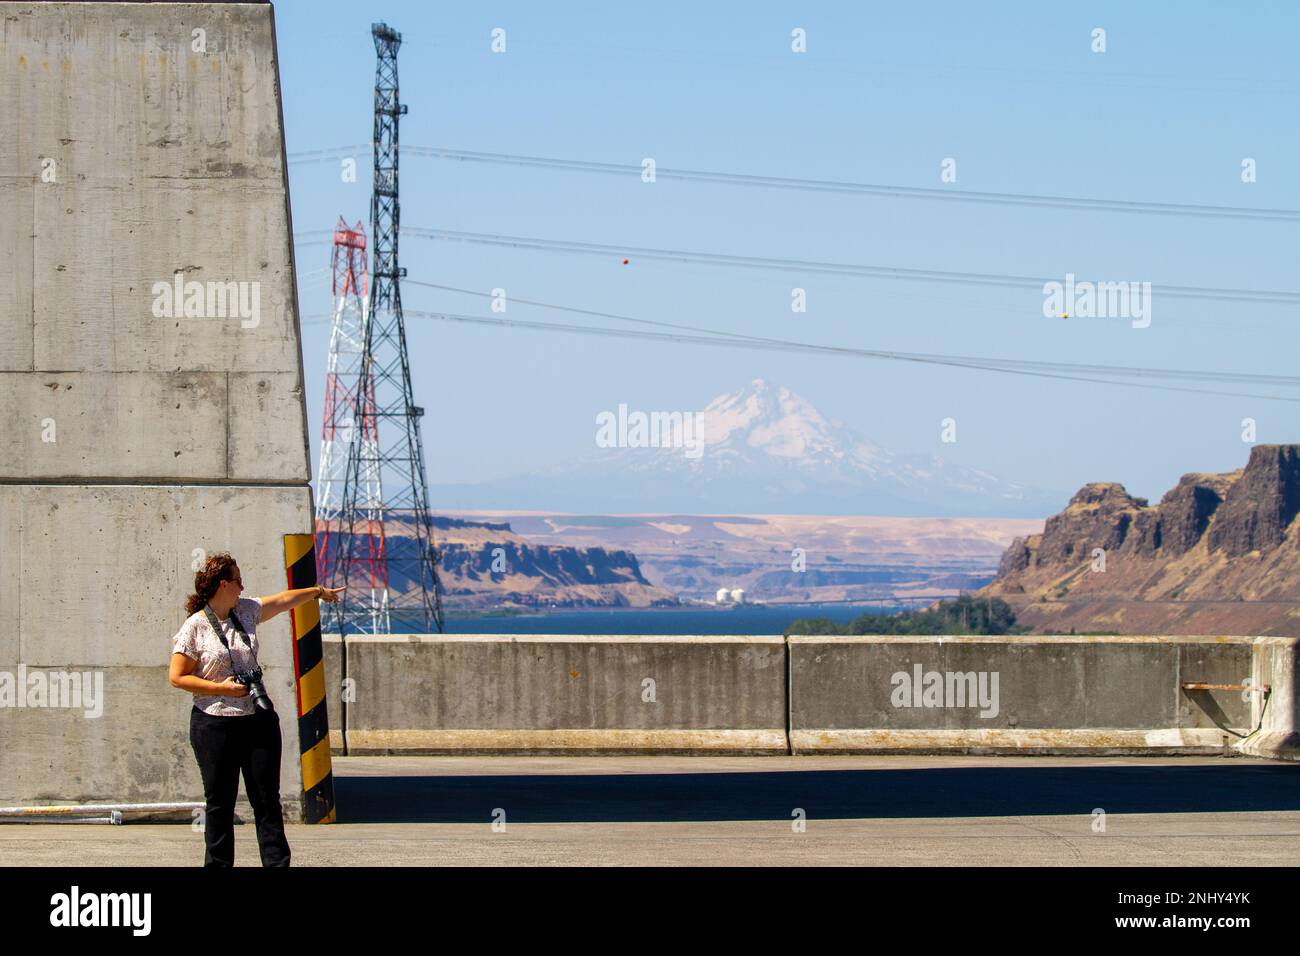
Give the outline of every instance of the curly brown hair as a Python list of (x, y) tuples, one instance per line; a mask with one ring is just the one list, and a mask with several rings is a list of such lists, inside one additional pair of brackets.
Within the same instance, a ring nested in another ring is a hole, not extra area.
[(187, 614), (194, 614), (201, 610), (215, 595), (221, 582), (231, 579), (230, 570), (238, 563), (227, 551), (209, 555), (201, 570), (195, 574), (195, 592), (188, 597), (186, 603)]

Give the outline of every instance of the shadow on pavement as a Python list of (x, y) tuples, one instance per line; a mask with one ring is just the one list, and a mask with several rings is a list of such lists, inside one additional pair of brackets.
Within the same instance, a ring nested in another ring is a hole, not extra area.
[(339, 823), (489, 823), (495, 807), (505, 808), (509, 822), (649, 822), (789, 819), (793, 808), (803, 808), (810, 819), (966, 817), (1087, 814), (1100, 807), (1110, 814), (1275, 811), (1300, 810), (1300, 765), (1245, 765), (1226, 759), (1222, 766), (1025, 766), (952, 768), (762, 771), (749, 772), (493, 775), (471, 776), (334, 776)]

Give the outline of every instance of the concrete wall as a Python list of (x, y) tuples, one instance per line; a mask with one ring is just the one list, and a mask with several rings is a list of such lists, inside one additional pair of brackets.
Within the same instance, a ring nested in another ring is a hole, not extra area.
[[(202, 801), (202, 785), (188, 739), (190, 696), (167, 683), (169, 640), (184, 619), (196, 550), (234, 552), (250, 595), (274, 593), (285, 588), (281, 534), (312, 530), (306, 415), (272, 8), (261, 4), (0, 3), (4, 108), (0, 113), (0, 257), (15, 267), (0, 285), (0, 431), (7, 454), (0, 461), (0, 672), (24, 667), (103, 671), (106, 703), (99, 719), (64, 709), (0, 708), (0, 805), (102, 801)], [(261, 630), (263, 657), (284, 733), (282, 796), (288, 815), (297, 819), (300, 776), (288, 615)], [(242, 283), (259, 304), (258, 317), (160, 315), (154, 283), (172, 283), (178, 270), (185, 281)], [(203, 30), (203, 51), (196, 51), (194, 30)]]
[[(334, 752), (360, 753), (609, 752), (859, 752), (1189, 753), (1222, 751), (1225, 740), (1234, 746), (1259, 723), (1259, 705), (1231, 690), (1184, 691), (1182, 683), (1242, 684), (1249, 678), (1277, 686), (1268, 719), (1293, 720), (1295, 691), (1284, 675), (1298, 645), (1295, 640), (1238, 637), (886, 637), (882, 638), (463, 636), (348, 637), (346, 651), (337, 635), (326, 635), (324, 648)], [(986, 692), (997, 674), (996, 708), (946, 698), (948, 674), (984, 675)], [(943, 706), (925, 706), (926, 674), (945, 675)], [(901, 674), (913, 677), (920, 666), (919, 697), (904, 696)], [(654, 678), (657, 703), (640, 700), (646, 678)], [(341, 701), (344, 676), (351, 702)]]
[(1300, 688), (1297, 684), (1297, 660), (1300, 656), (1300, 641), (1288, 638), (1261, 638), (1256, 641), (1252, 673), (1256, 686), (1269, 688), (1269, 695), (1256, 694), (1252, 696), (1252, 727), (1258, 726), (1259, 730), (1239, 746), (1242, 751), (1252, 755), (1300, 761)]
[[(1242, 683), (1251, 675), (1253, 641), (1248, 638), (1147, 637), (1068, 637), (1027, 639), (1023, 637), (856, 637), (834, 638), (791, 637), (790, 641), (791, 699), (791, 742), (794, 752), (1177, 752), (1221, 749), (1250, 723), (1250, 706), (1237, 691), (1182, 691), (1183, 682)], [(984, 685), (991, 707), (971, 703), (968, 682), (949, 675), (973, 674)]]
[[(326, 678), (330, 683), (330, 728), (335, 745), (341, 747), (345, 733), (349, 754), (488, 752), (570, 753), (679, 752), (786, 753), (784, 640), (779, 637), (577, 637), (400, 635), (389, 638), (348, 636), (346, 676), (338, 636), (326, 637)], [(345, 675), (350, 681), (346, 714), (336, 691)]]

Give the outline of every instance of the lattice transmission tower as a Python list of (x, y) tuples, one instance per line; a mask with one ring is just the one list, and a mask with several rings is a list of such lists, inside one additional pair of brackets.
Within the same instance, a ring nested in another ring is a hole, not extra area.
[(369, 308), (363, 324), (363, 345), (356, 395), (373, 396), (368, 407), (357, 408), (361, 435), (373, 427), (376, 442), (352, 441), (344, 481), (342, 517), (347, 527), (339, 546), (340, 560), (333, 584), (347, 588), (339, 610), (340, 633), (366, 632), (374, 611), (364, 603), (365, 485), (370, 474), (378, 475), (382, 490), (383, 564), (391, 622), (406, 629), (444, 630), (437, 552), (430, 518), (420, 425), (424, 410), (414, 402), (400, 294), (400, 280), (406, 272), (398, 263), (399, 211), (399, 117), (408, 111), (399, 99), (397, 57), (402, 35), (381, 22), (371, 26), (378, 61), (374, 91), (373, 180), (371, 204), (372, 263)]
[[(325, 387), (325, 397), (316, 500), (317, 581), (332, 584), (343, 579), (339, 568), (344, 551), (344, 530), (349, 524), (344, 507), (344, 490), (352, 444), (359, 442), (363, 447), (356, 498), (358, 520), (351, 523), (358, 537), (353, 550), (353, 595), (349, 608), (358, 626), (352, 629), (373, 633), (390, 633), (381, 476), (377, 466), (378, 444), (373, 386), (364, 395), (358, 393), (365, 342), (365, 329), (369, 313), (369, 293), (365, 230), (360, 222), (350, 229), (341, 216), (334, 231), (331, 261), (333, 307)], [(341, 631), (340, 605), (323, 604), (323, 626), (328, 632)]]

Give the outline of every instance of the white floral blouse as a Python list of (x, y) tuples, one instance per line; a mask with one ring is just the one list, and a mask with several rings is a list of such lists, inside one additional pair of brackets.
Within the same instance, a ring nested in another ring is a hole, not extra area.
[[(256, 655), (259, 649), (256, 627), (261, 618), (262, 606), (260, 599), (241, 596), (234, 610), (248, 635), (252, 646), (252, 653), (230, 619), (219, 622), (230, 648), (229, 654), (213, 629), (203, 609), (188, 617), (172, 640), (172, 653), (181, 653), (198, 662), (193, 673), (200, 678), (218, 683), (234, 676), (231, 663), (240, 671), (252, 671), (256, 666)], [(216, 716), (243, 716), (255, 714), (255, 706), (251, 696), (231, 697), (194, 694), (194, 705), (205, 713)]]

